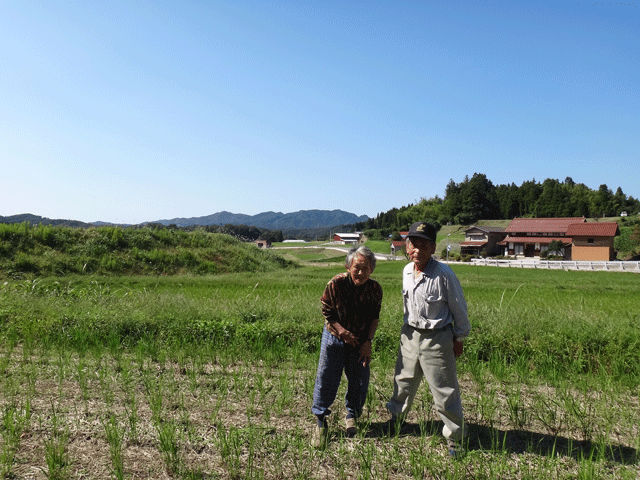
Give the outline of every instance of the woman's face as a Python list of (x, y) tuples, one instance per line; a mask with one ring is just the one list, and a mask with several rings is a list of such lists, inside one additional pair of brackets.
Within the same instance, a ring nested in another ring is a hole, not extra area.
[(347, 269), (355, 285), (358, 286), (362, 285), (368, 280), (371, 273), (371, 270), (368, 259), (362, 255), (356, 255), (352, 261), (351, 266)]

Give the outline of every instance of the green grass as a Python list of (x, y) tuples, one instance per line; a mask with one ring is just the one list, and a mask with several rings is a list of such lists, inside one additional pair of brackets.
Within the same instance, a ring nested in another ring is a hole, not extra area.
[(176, 229), (101, 227), (83, 229), (66, 227), (32, 226), (27, 223), (17, 224), (0, 224), (0, 277), (18, 279), (48, 276), (59, 276), (96, 274), (103, 275), (199, 275), (247, 271), (270, 271), (294, 266), (270, 250), (262, 250), (250, 243), (246, 243), (227, 235), (209, 232), (203, 228), (187, 231)]
[(384, 406), (392, 390), (392, 375), (402, 317), (400, 272), (405, 263), (380, 261), (372, 277), (380, 281), (385, 295), (374, 350), (371, 386), (359, 435), (350, 441), (340, 426), (344, 381), (338, 394), (328, 448), (320, 451), (308, 447), (313, 419), (309, 412), (322, 324), (319, 299), (327, 280), (345, 269), (341, 262), (331, 265), (246, 273), (159, 276), (77, 275), (23, 279), (5, 278), (0, 284), (0, 404), (3, 414), (0, 429), (0, 469), (5, 478), (27, 478), (35, 472), (43, 478), (390, 478), (638, 478), (639, 462), (640, 307), (637, 301), (640, 277), (631, 273), (547, 271), (454, 265), (465, 292), (473, 328), (458, 366), (466, 418), (470, 432), (467, 457), (457, 463), (449, 460), (426, 385), (422, 385), (403, 434), (390, 438), (382, 435), (382, 423), (388, 419)]
[(312, 248), (306, 247), (293, 248), (289, 247), (280, 247), (275, 250), (277, 253), (287, 260), (295, 262), (329, 263), (344, 264), (345, 258), (345, 253), (335, 249), (330, 248), (316, 247)]
[(364, 244), (369, 248), (375, 253), (378, 253), (386, 255), (390, 255), (390, 242), (386, 241), (369, 240)]

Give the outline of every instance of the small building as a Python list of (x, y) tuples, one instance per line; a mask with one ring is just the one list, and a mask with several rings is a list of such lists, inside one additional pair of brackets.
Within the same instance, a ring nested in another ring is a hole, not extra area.
[(579, 223), (569, 225), (567, 233), (572, 239), (572, 260), (601, 261), (610, 261), (615, 259), (614, 242), (615, 236), (620, 235), (618, 224), (614, 222), (593, 223)]
[(334, 233), (333, 238), (333, 242), (341, 244), (356, 244), (360, 242), (362, 234), (360, 231), (355, 233)]
[(483, 253), (487, 256), (496, 256), (503, 252), (499, 244), (506, 236), (505, 228), (492, 226), (472, 226), (465, 230), (465, 240), (460, 243), (460, 251), (461, 255), (471, 255), (478, 258)]
[(258, 248), (271, 248), (272, 245), (270, 241), (266, 240), (258, 239), (259, 240), (255, 240), (254, 242)]
[(405, 252), (405, 250), (406, 244), (404, 240), (392, 240), (391, 243), (390, 249), (392, 255), (401, 254)]

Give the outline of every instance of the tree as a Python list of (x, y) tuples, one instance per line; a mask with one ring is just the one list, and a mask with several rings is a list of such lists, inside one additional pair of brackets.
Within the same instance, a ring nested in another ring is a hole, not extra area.
[(614, 194), (612, 202), (613, 202), (614, 215), (619, 215), (623, 211), (627, 210), (627, 198), (620, 187), (618, 187), (615, 194)]
[(551, 253), (557, 255), (561, 254), (561, 253), (563, 247), (562, 242), (558, 240), (554, 240), (550, 242), (548, 250), (550, 254)]
[(569, 216), (578, 217), (582, 216), (587, 217), (594, 216), (591, 214), (590, 199), (592, 192), (585, 184), (579, 183), (581, 184), (574, 184), (570, 189), (570, 198), (571, 208)]
[(500, 218), (505, 219), (512, 219), (521, 216), (520, 209), (520, 205), (518, 199), (519, 196), (518, 191), (518, 187), (513, 183), (510, 185), (499, 185), (496, 189), (496, 195), (500, 212)]
[(520, 214), (522, 216), (529, 216), (538, 217), (536, 209), (536, 203), (538, 198), (542, 192), (542, 186), (534, 180), (523, 182), (519, 190)]
[(499, 217), (499, 209), (494, 185), (484, 174), (474, 173), (473, 177), (463, 187), (463, 212), (470, 217), (474, 216), (478, 219), (491, 219)]
[(447, 217), (447, 221), (453, 221), (454, 217), (462, 210), (461, 188), (451, 178), (445, 189), (445, 198), (443, 204), (443, 214)]
[(536, 201), (536, 216), (541, 217), (553, 217), (558, 216), (560, 211), (562, 211), (565, 203), (565, 201), (561, 186), (557, 179), (546, 179), (542, 185), (542, 192)]
[(283, 242), (284, 237), (282, 231), (280, 230), (270, 231), (272, 230), (264, 230), (266, 231), (262, 231), (260, 236), (262, 239), (271, 243), (279, 242)]
[(613, 210), (613, 195), (611, 191), (606, 184), (602, 184), (592, 197), (592, 213), (595, 218), (600, 216), (604, 217), (611, 214)]

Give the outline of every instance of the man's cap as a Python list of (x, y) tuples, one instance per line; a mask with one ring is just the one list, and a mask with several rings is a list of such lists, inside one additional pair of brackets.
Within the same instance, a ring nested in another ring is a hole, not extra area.
[(423, 238), (431, 241), (436, 243), (436, 231), (435, 227), (431, 224), (424, 222), (414, 222), (411, 226), (407, 235), (409, 238), (414, 237)]

